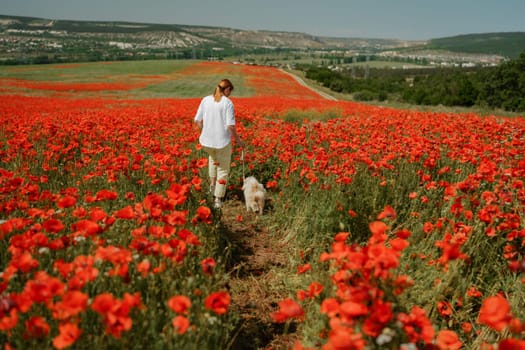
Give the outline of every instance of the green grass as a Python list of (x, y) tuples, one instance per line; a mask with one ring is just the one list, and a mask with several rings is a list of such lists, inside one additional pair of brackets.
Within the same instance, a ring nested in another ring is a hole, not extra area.
[[(470, 322), (481, 331), (480, 337), (462, 338), (465, 348), (479, 348), (482, 339), (488, 340), (491, 336), (476, 323), (481, 302), (480, 298), (465, 298), (468, 288), (475, 287), (483, 291), (485, 298), (501, 291), (514, 290), (508, 298), (516, 317), (523, 319), (524, 315), (521, 304), (525, 295), (519, 276), (510, 272), (502, 255), (503, 247), (506, 243), (504, 237), (490, 239), (484, 233), (485, 225), (478, 221), (473, 224), (470, 239), (461, 249), (471, 258), (464, 260), (451, 261), (447, 270), (435, 263), (442, 252), (434, 245), (444, 232), (453, 232), (454, 219), (449, 212), (449, 204), (443, 203), (440, 193), (427, 193), (430, 201), (426, 204), (416, 201), (407, 200), (408, 192), (419, 187), (416, 172), (423, 165), (401, 161), (396, 167), (396, 171), (384, 173), (385, 186), (379, 184), (381, 179), (370, 174), (364, 167), (358, 169), (353, 182), (349, 185), (340, 187), (335, 186), (329, 191), (314, 189), (306, 193), (291, 185), (284, 189), (276, 206), (271, 228), (281, 237), (282, 241), (290, 246), (293, 257), (303, 251), (314, 267), (312, 274), (301, 277), (304, 290), (312, 280), (321, 281), (327, 287), (330, 283), (327, 273), (319, 259), (321, 253), (329, 250), (333, 235), (339, 231), (347, 231), (351, 234), (349, 240), (364, 246), (370, 234), (368, 226), (385, 205), (392, 204), (397, 213), (397, 218), (389, 222), (390, 234), (400, 229), (407, 229), (411, 232), (410, 245), (402, 255), (397, 273), (409, 275), (415, 284), (399, 296), (391, 296), (397, 311), (408, 310), (415, 305), (423, 307), (434, 322), (435, 329), (451, 329), (463, 336), (460, 326), (463, 322)], [(318, 340), (325, 316), (312, 306), (306, 320), (300, 324), (299, 332), (305, 346), (313, 346)], [(446, 224), (441, 231), (437, 231), (429, 235), (423, 233), (423, 222), (434, 220), (439, 217), (446, 217), (453, 224)], [(442, 165), (462, 168), (462, 175), (451, 175), (451, 182), (459, 182), (464, 175), (473, 172), (473, 168), (444, 159)], [(455, 309), (449, 321), (438, 314), (437, 305), (442, 301), (449, 301)], [(350, 208), (359, 214), (352, 218), (345, 211)], [(320, 178), (320, 183), (332, 181)], [(412, 216), (415, 211), (420, 216)]]
[[(76, 97), (91, 97), (98, 96), (133, 99), (156, 98), (196, 98), (211, 94), (218, 81), (224, 78), (229, 78), (234, 83), (235, 89), (231, 97), (252, 97), (255, 91), (245, 83), (246, 76), (242, 72), (241, 66), (235, 65), (228, 66), (227, 70), (222, 74), (215, 74), (205, 70), (189, 74), (182, 73), (184, 69), (200, 62), (193, 60), (147, 60), (145, 61), (133, 61), (57, 64), (45, 65), (0, 66), (0, 79), (17, 79), (41, 82), (83, 83), (137, 83), (146, 82), (147, 86), (130, 90), (111, 90), (96, 92), (75, 92)], [(24, 93), (43, 94), (49, 93), (43, 90), (23, 91)]]
[(161, 82), (157, 84), (153, 84), (141, 89), (135, 90), (139, 97), (152, 97), (189, 98), (202, 97), (213, 93), (214, 88), (218, 82), (226, 77), (232, 81), (235, 87), (231, 97), (248, 97), (253, 96), (253, 90), (246, 85), (244, 81), (244, 76), (234, 72), (232, 72), (226, 75), (202, 75), (196, 74), (189, 76), (177, 76), (176, 78)]
[(168, 75), (173, 74), (192, 64), (192, 61), (172, 60), (151, 60), (149, 61), (132, 61), (110, 62), (56, 64), (46, 65), (0, 66), (0, 78), (9, 78), (24, 79), (40, 81), (81, 82), (103, 82), (109, 79), (113, 80), (131, 75), (144, 76)]

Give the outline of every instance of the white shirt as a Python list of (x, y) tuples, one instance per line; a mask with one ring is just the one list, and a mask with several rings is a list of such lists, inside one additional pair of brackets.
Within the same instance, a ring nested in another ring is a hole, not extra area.
[(228, 97), (222, 96), (219, 102), (215, 101), (213, 96), (209, 95), (202, 99), (194, 119), (196, 121), (203, 121), (203, 125), (199, 141), (202, 146), (220, 149), (226, 147), (231, 141), (231, 135), (227, 127), (235, 125), (234, 105)]

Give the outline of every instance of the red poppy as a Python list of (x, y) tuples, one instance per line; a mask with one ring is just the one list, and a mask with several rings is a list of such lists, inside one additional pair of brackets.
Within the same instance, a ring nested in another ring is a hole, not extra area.
[(30, 318), (25, 322), (25, 329), (24, 338), (43, 338), (49, 335), (50, 329), (49, 325), (43, 317), (38, 316), (34, 316)]
[(209, 257), (204, 259), (201, 262), (201, 268), (204, 274), (208, 275), (212, 275), (214, 271), (215, 265), (216, 267), (216, 262), (213, 258)]
[(226, 313), (230, 304), (231, 299), (229, 293), (221, 291), (222, 292), (214, 292), (209, 295), (205, 300), (205, 307), (219, 315), (222, 315)]
[(88, 295), (87, 295), (79, 291), (72, 290), (74, 291), (68, 291), (63, 294), (61, 301), (56, 303), (49, 308), (53, 311), (53, 318), (60, 320), (67, 320), (74, 316), (78, 315), (81, 312), (85, 311), (87, 307)]
[(201, 245), (201, 243), (196, 235), (190, 231), (186, 229), (180, 229), (177, 234), (185, 243), (197, 246)]
[(62, 197), (57, 201), (57, 207), (62, 208), (68, 208), (73, 206), (76, 202), (77, 201), (75, 197), (67, 195)]
[(423, 309), (417, 306), (413, 306), (409, 314), (402, 313), (398, 314), (398, 319), (401, 323), (402, 327), (409, 339), (413, 343), (417, 343), (421, 341), (427, 344), (431, 343), (434, 337), (435, 332), (432, 325), (431, 321), (427, 318), (426, 313)]
[(134, 201), (136, 197), (135, 195), (136, 194), (132, 192), (128, 192), (125, 194), (125, 198), (131, 201)]
[(525, 331), (525, 321), (521, 321), (521, 320), (517, 318), (513, 318), (510, 322), (509, 327), (509, 331), (514, 334), (519, 334), (524, 331)]
[(500, 295), (489, 297), (484, 300), (481, 307), (478, 318), (478, 322), (486, 325), (497, 331), (501, 331), (506, 328), (509, 324), (512, 318), (510, 306), (509, 302), (505, 298)]
[(34, 259), (32, 255), (28, 252), (22, 252), (24, 253), (14, 255), (11, 259), (10, 265), (20, 271), (25, 273), (28, 272), (33, 269), (38, 268), (39, 264), (38, 260)]
[(80, 336), (82, 332), (78, 327), (77, 323), (71, 323), (61, 323), (59, 326), (59, 334), (53, 340), (53, 344), (56, 349), (63, 349), (68, 347), (75, 343)]
[(463, 322), (461, 325), (461, 327), (462, 331), (466, 334), (470, 334), (473, 328), (472, 324), (469, 322)]
[(365, 305), (361, 303), (352, 301), (348, 301), (341, 304), (339, 309), (341, 316), (350, 319), (350, 320), (354, 318), (362, 316), (366, 316), (368, 313), (368, 307)]
[(202, 188), (202, 181), (200, 177), (196, 177), (196, 176), (192, 178), (191, 182), (195, 189), (195, 190), (200, 191)]
[[(202, 168), (206, 166), (207, 166), (208, 162), (208, 158), (201, 158), (197, 160), (196, 163), (197, 168)], [(199, 144), (197, 144), (196, 147), (197, 150), (199, 150), (201, 149), (201, 145)]]
[(380, 214), (378, 214), (377, 219), (378, 220), (380, 220), (386, 218), (395, 219), (396, 217), (396, 213), (394, 209), (390, 206), (386, 206)]
[(298, 298), (299, 300), (312, 299), (320, 295), (324, 288), (324, 286), (318, 282), (313, 281), (309, 286), (308, 290), (306, 291), (300, 291), (296, 294), (298, 294)]
[(168, 307), (178, 314), (187, 314), (189, 309), (191, 306), (191, 300), (186, 296), (182, 295), (178, 295), (173, 297), (168, 300)]
[(174, 317), (172, 321), (172, 324), (176, 332), (180, 335), (184, 334), (187, 330), (189, 327), (190, 323), (188, 319), (186, 317), (178, 315), (179, 316)]
[(437, 308), (438, 312), (442, 317), (447, 318), (451, 316), (453, 312), (452, 308), (449, 302), (443, 301), (439, 301), (437, 305)]
[(0, 239), (2, 239), (9, 234), (15, 229), (13, 222), (11, 220), (7, 220), (7, 221), (0, 223)]
[(334, 298), (327, 298), (322, 301), (321, 306), (321, 310), (320, 308), (321, 313), (327, 314), (327, 316), (331, 318), (335, 316), (339, 313), (340, 304), (338, 300)]
[(10, 310), (6, 312), (2, 312), (0, 315), (0, 331), (8, 331), (14, 328), (18, 323), (19, 318), (18, 316), (18, 312), (16, 308), (11, 308)]
[(374, 301), (370, 307), (369, 306), (370, 312), (369, 311), (370, 316), (366, 318), (363, 324), (363, 331), (366, 335), (374, 337), (378, 337), (383, 330), (392, 319), (394, 315), (392, 308), (392, 304), (379, 299)]
[(411, 236), (411, 232), (409, 230), (405, 229), (401, 229), (395, 232), (395, 233), (398, 238), (405, 239), (409, 238)]
[(339, 327), (339, 328), (333, 330), (329, 333), (328, 342), (323, 349), (328, 350), (362, 350), (366, 348), (366, 341), (360, 333), (356, 333), (350, 328)]
[(60, 280), (47, 274), (46, 272), (42, 271), (37, 271), (33, 279), (27, 282), (24, 288), (23, 293), (28, 296), (31, 301), (37, 303), (43, 303), (48, 302), (55, 297), (63, 294), (65, 286)]
[(80, 218), (86, 217), (88, 213), (86, 209), (82, 207), (78, 207), (73, 210), (72, 215), (73, 217)]
[(276, 323), (282, 323), (290, 319), (294, 319), (302, 320), (305, 313), (301, 306), (296, 302), (292, 299), (289, 298), (278, 302), (279, 307), (278, 311), (272, 313), (271, 316)]
[(501, 340), (498, 345), (498, 350), (525, 350), (525, 340), (518, 339), (512, 338)]
[(423, 225), (423, 233), (424, 231), (427, 235), (428, 234), (434, 230), (434, 224), (433, 224), (430, 222), (425, 222)]
[(356, 217), (357, 215), (357, 214), (354, 210), (350, 209), (347, 211), (350, 216), (352, 217)]
[(477, 298), (482, 296), (482, 294), (478, 289), (474, 287), (470, 287), (468, 290), (466, 295), (471, 298)]
[(48, 219), (42, 223), (42, 225), (47, 232), (53, 233), (57, 233), (64, 229), (65, 226), (63, 224), (60, 220), (56, 219)]
[(128, 264), (133, 260), (132, 257), (131, 251), (124, 248), (113, 246), (101, 247), (101, 246), (96, 249), (95, 255), (95, 261), (102, 260), (111, 262), (113, 265), (113, 269), (109, 271), (109, 275), (112, 276), (117, 275), (124, 278), (127, 278), (129, 268)]
[(440, 330), (436, 338), (436, 344), (440, 350), (457, 350), (461, 349), (463, 344), (462, 343), (455, 332), (450, 330)]
[(181, 226), (185, 224), (187, 220), (187, 217), (188, 211), (180, 211), (174, 210), (167, 214), (163, 217), (163, 221), (171, 225), (178, 226), (176, 225)]
[(105, 189), (103, 189), (97, 192), (95, 197), (96, 199), (96, 201), (113, 200), (117, 199), (119, 193)]
[(181, 205), (186, 201), (187, 197), (187, 193), (188, 193), (190, 189), (188, 185), (183, 185), (176, 183), (170, 185), (169, 190), (168, 188), (165, 192), (167, 196), (170, 200), (172, 200), (175, 205)]
[(297, 271), (298, 274), (302, 274), (307, 272), (311, 270), (312, 267), (311, 264), (307, 263), (308, 264), (300, 265), (298, 266)]
[(346, 240), (350, 235), (350, 233), (348, 232), (340, 232), (336, 234), (334, 238), (334, 241), (338, 242), (342, 242), (346, 241)]
[(369, 228), (372, 234), (370, 241), (371, 242), (377, 243), (384, 242), (387, 238), (386, 232), (388, 228), (386, 224), (381, 221), (374, 221), (369, 224)]
[(390, 246), (395, 250), (399, 252), (403, 251), (403, 250), (409, 246), (409, 242), (405, 239), (397, 238), (393, 238), (395, 239), (390, 240)]
[(97, 223), (93, 221), (89, 220), (81, 220), (71, 225), (72, 229), (88, 236), (96, 235), (97, 234), (101, 232), (102, 232), (102, 227)]
[(116, 338), (120, 338), (123, 331), (129, 331), (132, 326), (132, 320), (129, 314), (133, 307), (141, 307), (140, 294), (130, 295), (129, 293), (125, 293), (122, 300), (117, 299), (110, 293), (103, 293), (96, 296), (93, 300), (91, 307), (93, 310), (100, 314), (106, 327), (106, 332)]
[(144, 277), (146, 277), (148, 274), (151, 268), (151, 264), (149, 260), (147, 259), (145, 259), (141, 261), (141, 262), (137, 264), (136, 268), (139, 273)]
[(115, 212), (115, 217), (121, 219), (130, 219), (134, 218), (135, 214), (134, 210), (133, 209), (130, 205), (127, 206)]
[(89, 214), (90, 219), (95, 222), (99, 222), (102, 221), (107, 218), (107, 213), (103, 210), (102, 209), (97, 207), (92, 207)]
[(266, 186), (267, 189), (277, 188), (278, 184), (277, 181), (273, 180), (269, 180), (271, 181), (267, 181)]
[(197, 208), (197, 212), (193, 220), (192, 221), (194, 224), (198, 222), (203, 222), (207, 224), (211, 224), (212, 222), (212, 214), (211, 209), (205, 206), (201, 206)]

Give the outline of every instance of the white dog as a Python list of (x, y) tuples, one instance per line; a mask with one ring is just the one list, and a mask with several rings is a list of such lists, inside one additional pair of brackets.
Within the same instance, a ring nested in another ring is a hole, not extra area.
[(261, 215), (262, 215), (265, 203), (266, 190), (262, 184), (258, 182), (256, 178), (251, 176), (244, 179), (244, 182), (242, 188), (244, 192), (245, 202), (247, 211), (251, 210), (252, 211)]

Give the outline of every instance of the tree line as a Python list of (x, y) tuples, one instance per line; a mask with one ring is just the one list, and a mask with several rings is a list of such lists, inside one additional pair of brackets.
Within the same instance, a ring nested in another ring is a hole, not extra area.
[(436, 105), (469, 107), (477, 106), (516, 112), (525, 112), (525, 50), (518, 58), (507, 61), (496, 67), (399, 69), (356, 67), (338, 71), (321, 66), (304, 65), (296, 67), (304, 71), (307, 78), (317, 81), (326, 87), (336, 92), (351, 94), (356, 101), (383, 101), (388, 100), (420, 105)]

